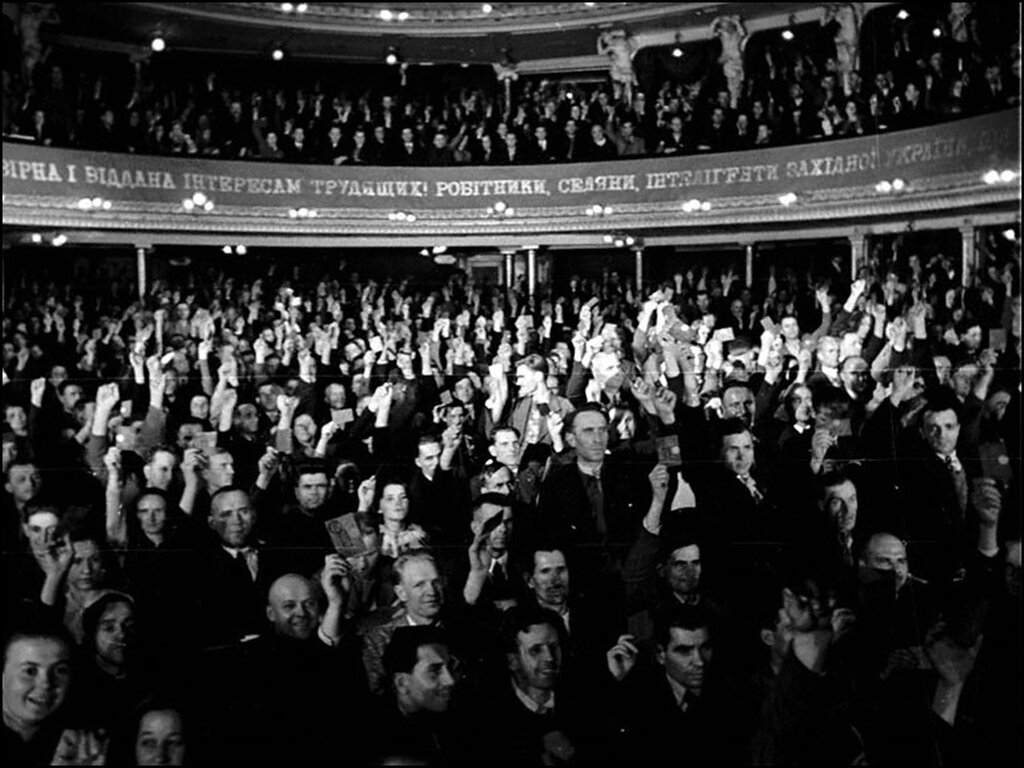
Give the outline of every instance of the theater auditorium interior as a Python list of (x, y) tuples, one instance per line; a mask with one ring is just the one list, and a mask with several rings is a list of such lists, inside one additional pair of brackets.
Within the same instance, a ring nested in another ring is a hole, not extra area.
[(3, 509), (2, 516), (3, 756), (16, 765), (503, 765), (742, 764), (1021, 764), (1021, 6), (1016, 3), (380, 3), (4, 3), (3, 22)]

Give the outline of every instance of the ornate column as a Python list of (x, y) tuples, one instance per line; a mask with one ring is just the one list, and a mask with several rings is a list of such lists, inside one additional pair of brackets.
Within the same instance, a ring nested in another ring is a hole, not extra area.
[(961, 285), (967, 286), (975, 274), (978, 268), (976, 242), (976, 228), (972, 225), (961, 227), (960, 229), (962, 244)]
[(146, 293), (146, 257), (147, 247), (136, 245), (136, 252), (137, 278), (137, 288), (140, 301), (144, 301)]
[(531, 247), (527, 251), (527, 276), (528, 295), (531, 300), (535, 297), (537, 272), (536, 265), (536, 248)]
[(852, 282), (858, 278), (859, 271), (864, 263), (867, 250), (867, 237), (861, 233), (855, 233), (847, 237), (850, 243), (850, 278)]

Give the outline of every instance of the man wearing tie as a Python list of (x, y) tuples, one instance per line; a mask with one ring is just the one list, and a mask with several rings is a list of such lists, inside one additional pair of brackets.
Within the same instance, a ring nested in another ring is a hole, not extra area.
[(484, 493), (476, 501), (473, 508), (471, 527), (474, 539), (469, 551), (470, 571), (465, 582), (463, 596), (467, 605), (476, 605), (503, 610), (516, 604), (514, 583), (510, 576), (508, 547), (513, 525), (512, 500), (510, 496), (496, 493)]
[(902, 462), (900, 484), (901, 510), (906, 515), (899, 528), (913, 543), (913, 557), (922, 564), (922, 574), (931, 579), (948, 578), (961, 566), (969, 483), (966, 466), (957, 450), (970, 450), (971, 446), (958, 446), (960, 435), (960, 404), (952, 393), (944, 391), (931, 396), (922, 413), (919, 432), (922, 443), (919, 452)]
[(538, 125), (534, 131), (535, 141), (532, 162), (539, 163), (548, 163), (557, 161), (557, 157), (548, 134), (548, 128), (544, 125)]
[(256, 513), (248, 494), (239, 487), (228, 485), (216, 491), (211, 498), (208, 523), (217, 538), (197, 565), (197, 585), (203, 585), (197, 597), (202, 618), (199, 643), (206, 647), (235, 643), (247, 636), (259, 634), (265, 627), (265, 597), (272, 580), (282, 572), (275, 564), (273, 555), (263, 550), (255, 535)]
[(742, 741), (735, 694), (715, 672), (710, 614), (695, 606), (676, 605), (657, 618), (654, 661), (644, 657), (630, 635), (623, 636), (607, 655), (608, 670), (617, 682), (610, 704), (612, 731), (617, 737), (614, 747), (630, 762), (645, 764), (669, 764), (679, 761), (680, 749), (693, 764), (737, 764), (743, 756), (736, 747)]
[(719, 448), (717, 464), (705, 468), (686, 479), (695, 487), (699, 519), (703, 532), (710, 540), (720, 545), (728, 545), (737, 542), (762, 542), (779, 540), (782, 535), (770, 494), (763, 476), (757, 475), (754, 438), (747, 424), (740, 418), (730, 418), (721, 422), (719, 429)]

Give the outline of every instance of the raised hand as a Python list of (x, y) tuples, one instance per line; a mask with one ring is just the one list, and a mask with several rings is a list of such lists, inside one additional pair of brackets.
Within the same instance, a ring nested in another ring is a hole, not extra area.
[(329, 554), (324, 557), (324, 567), (321, 574), (321, 584), (330, 604), (339, 605), (344, 601), (344, 596), (351, 592), (351, 567), (345, 559), (337, 554)]
[(653, 402), (654, 396), (654, 389), (652, 385), (647, 382), (644, 378), (638, 377), (631, 381), (630, 385), (630, 389), (635, 399), (642, 405)]
[(110, 739), (104, 730), (93, 731), (68, 728), (64, 730), (52, 758), (50, 765), (57, 766), (97, 766), (106, 764)]
[(96, 400), (96, 406), (98, 410), (104, 411), (109, 413), (116, 405), (120, 398), (119, 387), (114, 382), (102, 385), (97, 389)]
[(658, 463), (651, 471), (648, 475), (653, 497), (657, 500), (664, 501), (667, 495), (669, 482), (669, 473), (667, 468), (664, 464)]
[(258, 471), (260, 475), (268, 478), (274, 476), (280, 465), (280, 456), (277, 450), (269, 446), (260, 458), (258, 462)]
[(1002, 494), (1000, 490), (998, 481), (989, 477), (979, 477), (972, 480), (969, 499), (970, 506), (977, 516), (980, 525), (993, 527), (997, 525), (1002, 507)]
[(943, 682), (956, 686), (964, 683), (973, 668), (983, 637), (979, 634), (973, 646), (968, 648), (962, 647), (946, 633), (946, 625), (940, 621), (929, 630), (925, 638), (924, 649), (928, 659)]
[(605, 654), (609, 671), (617, 682), (621, 682), (630, 672), (634, 668), (640, 651), (635, 644), (635, 636), (626, 634), (619, 637), (616, 644)]
[(43, 400), (45, 392), (46, 383), (46, 379), (42, 377), (31, 380), (30, 389), (31, 405), (37, 408), (41, 408), (43, 404)]
[(675, 416), (675, 409), (677, 402), (677, 396), (673, 391), (667, 388), (663, 388), (655, 394), (654, 402), (657, 412), (662, 421), (666, 423), (673, 423)]
[(372, 507), (373, 502), (376, 490), (376, 477), (372, 476), (361, 482), (357, 489), (358, 505), (359, 511), (369, 511)]
[(116, 447), (110, 447), (105, 454), (103, 458), (104, 465), (110, 475), (119, 475), (121, 466), (121, 450)]

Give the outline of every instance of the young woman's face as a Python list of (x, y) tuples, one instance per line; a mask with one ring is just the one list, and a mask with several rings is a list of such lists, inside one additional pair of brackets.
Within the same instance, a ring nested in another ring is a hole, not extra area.
[(380, 512), (385, 521), (398, 522), (403, 522), (408, 514), (408, 498), (404, 485), (398, 484), (388, 484), (383, 490), (379, 506)]

